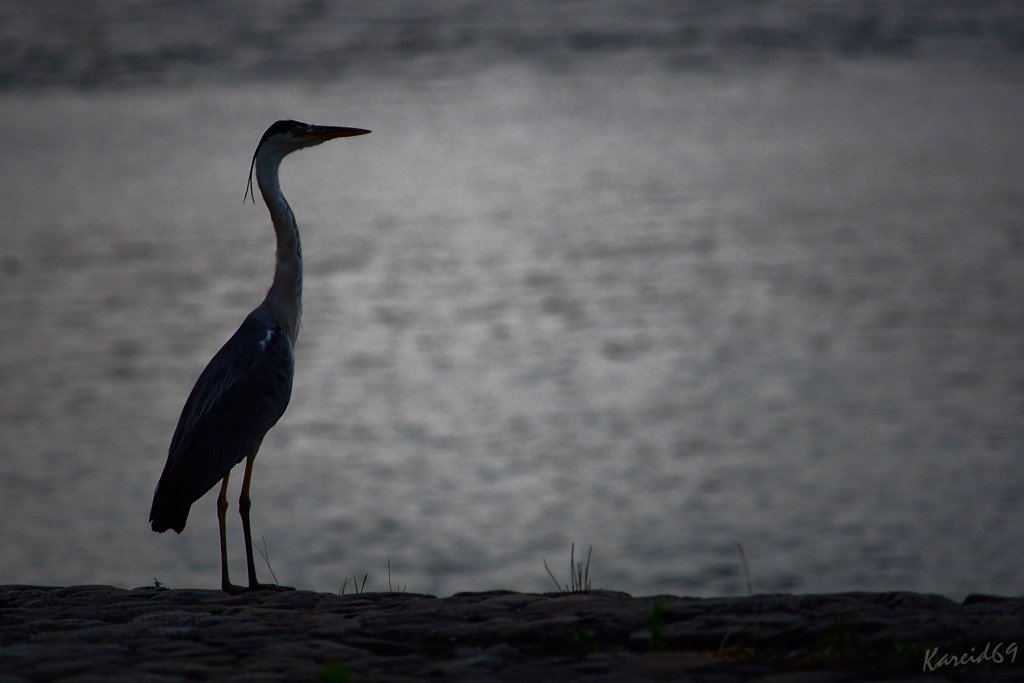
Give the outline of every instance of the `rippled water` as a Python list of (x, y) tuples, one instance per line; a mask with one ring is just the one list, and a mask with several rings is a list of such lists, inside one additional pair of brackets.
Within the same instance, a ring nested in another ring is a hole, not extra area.
[[(372, 128), (375, 133), (296, 154), (282, 166), (282, 183), (303, 231), (307, 271), (293, 403), (260, 452), (253, 483), (253, 523), (281, 583), (337, 591), (346, 576), (369, 573), (368, 589), (387, 589), (387, 561), (396, 585), (439, 594), (478, 589), (549, 590), (543, 558), (567, 581), (568, 548), (593, 546), (593, 584), (634, 593), (729, 594), (747, 590), (736, 541), (745, 549), (755, 591), (923, 590), (959, 596), (972, 591), (1017, 593), (1024, 522), (1024, 318), (1024, 93), (1019, 65), (846, 59), (684, 69), (632, 53), (554, 68), (502, 61), (452, 74), (409, 68), (322, 83), (262, 82), (106, 90), (22, 90), (0, 94), (1, 140), (0, 357), (0, 583), (218, 585), (214, 492), (197, 502), (183, 535), (150, 533), (146, 516), (181, 404), (208, 359), (262, 297), (272, 275), (273, 237), (264, 206), (241, 203), (249, 157), (265, 126), (279, 117)], [(239, 525), (233, 512), (228, 535), (236, 581), (244, 577)]]

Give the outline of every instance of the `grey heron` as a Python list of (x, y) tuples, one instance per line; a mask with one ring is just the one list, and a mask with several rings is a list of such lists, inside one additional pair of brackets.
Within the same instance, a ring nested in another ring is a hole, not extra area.
[[(293, 349), (300, 322), (302, 286), (302, 257), (299, 233), (294, 216), (279, 186), (279, 165), (287, 154), (337, 138), (368, 134), (365, 129), (311, 125), (285, 119), (271, 125), (262, 136), (252, 158), (246, 195), (251, 194), (253, 169), (262, 195), (270, 213), (276, 235), (276, 263), (273, 282), (263, 302), (251, 312), (201, 373), (182, 410), (169, 449), (166, 463), (156, 488), (149, 518), (154, 532), (183, 531), (192, 504), (218, 483), (222, 484), (217, 502), (220, 542), (222, 589), (229, 593), (275, 587), (258, 584), (254, 563), (249, 515), (249, 489), (254, 460), (265, 436), (283, 414), (291, 397), (294, 362)], [(239, 501), (247, 560), (248, 586), (247, 590), (229, 582), (225, 523), (229, 472), (244, 459), (246, 463)]]

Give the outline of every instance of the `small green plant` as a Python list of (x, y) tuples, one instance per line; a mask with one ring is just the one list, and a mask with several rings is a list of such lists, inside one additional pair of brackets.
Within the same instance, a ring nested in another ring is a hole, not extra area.
[(350, 582), (351, 582), (352, 587), (355, 594), (360, 594), (365, 592), (365, 586), (368, 574), (364, 574), (362, 584), (359, 583), (357, 576), (349, 577), (344, 577), (343, 584), (339, 591), (339, 595), (344, 596)]
[(402, 586), (399, 591), (395, 591), (392, 587), (391, 577), (390, 558), (387, 562), (388, 568), (388, 574), (389, 592), (393, 593), (397, 592), (402, 593), (406, 591), (407, 586)]
[(546, 558), (542, 558), (546, 570), (554, 582), (559, 593), (565, 594), (588, 593), (592, 590), (589, 578), (589, 569), (592, 552), (592, 545), (588, 553), (588, 557), (585, 565), (581, 562), (576, 562), (574, 558), (574, 542), (571, 546), (570, 567), (570, 584), (565, 584), (563, 588), (546, 563)]
[(649, 611), (650, 620), (650, 633), (649, 650), (654, 651), (665, 649), (665, 645), (663, 632), (665, 621), (669, 611), (664, 606), (660, 600), (656, 600)]
[(347, 668), (341, 665), (327, 665), (321, 671), (318, 677), (318, 683), (350, 683), (351, 679), (351, 675)]
[(860, 618), (855, 612), (849, 612), (836, 617), (832, 624), (825, 628), (822, 634), (814, 643), (811, 653), (811, 661), (816, 664), (832, 664), (842, 667), (851, 662), (855, 645), (860, 627)]
[(154, 584), (154, 588), (159, 589), (163, 588), (164, 586), (163, 585), (158, 579), (154, 577), (153, 580)]
[(908, 644), (900, 639), (894, 642), (885, 664), (885, 672), (890, 675), (897, 674), (906, 675), (919, 672), (925, 653), (925, 648), (918, 643)]
[(572, 650), (580, 655), (584, 655), (598, 652), (599, 646), (597, 639), (590, 629), (577, 631), (571, 635), (569, 640)]
[(275, 585), (280, 585), (276, 577), (276, 575), (273, 571), (269, 561), (269, 551), (268, 553), (265, 537), (261, 536), (263, 543), (263, 549), (262, 549), (254, 544), (254, 546), (264, 560), (264, 561), (274, 580)]

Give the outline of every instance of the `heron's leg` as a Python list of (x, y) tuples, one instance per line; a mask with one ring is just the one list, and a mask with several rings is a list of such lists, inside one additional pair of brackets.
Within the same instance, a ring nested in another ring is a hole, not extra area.
[(249, 488), (253, 464), (258, 450), (254, 448), (247, 458), (246, 465), (239, 502), (239, 510), (242, 518), (244, 539), (246, 551), (249, 585), (247, 590), (259, 590), (263, 589), (278, 590), (295, 590), (292, 588), (271, 584), (260, 584), (257, 579), (253, 554), (249, 513), (251, 502), (249, 496)]
[(229, 578), (227, 558), (226, 527), (226, 512), (228, 508), (228, 503), (226, 494), (230, 472), (224, 476), (220, 493), (217, 500), (217, 509), (220, 537), (221, 564), (222, 574), (222, 590), (227, 593), (232, 594), (239, 592), (241, 587), (231, 584)]
[(251, 503), (249, 495), (249, 489), (253, 464), (255, 459), (256, 451), (254, 450), (247, 458), (239, 502), (239, 509), (242, 519), (244, 539), (246, 553), (249, 588), (253, 589), (259, 586), (256, 574), (252, 546), (249, 511), (251, 507)]

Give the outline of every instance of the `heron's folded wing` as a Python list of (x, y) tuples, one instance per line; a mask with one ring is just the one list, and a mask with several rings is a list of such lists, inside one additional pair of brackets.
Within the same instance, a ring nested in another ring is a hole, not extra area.
[(267, 431), (274, 425), (286, 408), (290, 397), (293, 362), (292, 342), (280, 328), (249, 324), (248, 319), (218, 352), (203, 371), (185, 404), (169, 448), (167, 468), (174, 469), (186, 453), (197, 448), (207, 453), (203, 465), (227, 471), (248, 454), (251, 448), (258, 445)]

